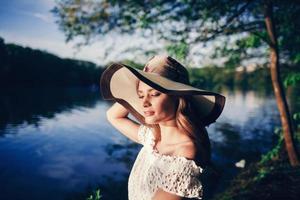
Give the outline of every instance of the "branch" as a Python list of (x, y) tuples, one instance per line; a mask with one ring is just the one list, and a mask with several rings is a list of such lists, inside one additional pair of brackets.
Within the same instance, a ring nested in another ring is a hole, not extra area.
[(252, 4), (251, 0), (249, 0), (245, 5), (240, 8), (240, 10), (235, 13), (230, 17), (228, 19), (226, 23), (223, 27), (219, 27), (222, 29), (225, 28), (229, 24), (236, 18), (242, 14), (250, 4), (251, 2)]
[[(207, 36), (201, 36), (196, 38), (195, 41), (203, 41), (205, 42), (211, 40), (215, 38), (226, 30), (229, 25), (238, 17), (245, 12), (246, 8), (252, 3), (252, 0), (248, 0), (246, 4), (244, 5), (236, 12), (230, 17), (228, 19), (225, 24), (219, 27), (218, 27), (214, 30), (206, 32), (207, 33), (209, 32), (213, 33), (213, 35), (207, 38), (204, 38)], [(251, 23), (253, 23), (252, 21)], [(240, 30), (239, 32), (241, 32)]]
[[(218, 29), (214, 30), (215, 29), (206, 30), (205, 33), (205, 36), (202, 35), (201, 35), (191, 42), (206, 42), (210, 40), (214, 39), (219, 36), (223, 33), (227, 35), (232, 34), (234, 34), (246, 32), (251, 32), (251, 33), (258, 29), (262, 28), (264, 24), (263, 21), (255, 21), (245, 24), (241, 24), (237, 26), (234, 26), (222, 29)], [(208, 38), (206, 35), (209, 34), (211, 35)]]

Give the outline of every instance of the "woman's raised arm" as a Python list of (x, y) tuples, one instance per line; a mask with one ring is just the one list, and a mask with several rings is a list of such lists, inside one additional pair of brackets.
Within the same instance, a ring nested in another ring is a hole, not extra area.
[(123, 106), (120, 104), (116, 102), (107, 110), (106, 115), (109, 122), (118, 130), (124, 135), (130, 139), (135, 142), (140, 143), (140, 142), (138, 139), (138, 130), (140, 126), (141, 125), (128, 118), (128, 114), (129, 114), (128, 110)]

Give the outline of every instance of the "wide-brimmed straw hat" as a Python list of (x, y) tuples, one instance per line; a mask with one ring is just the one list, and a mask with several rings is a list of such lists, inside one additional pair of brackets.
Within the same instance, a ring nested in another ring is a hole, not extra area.
[(100, 80), (100, 88), (103, 99), (110, 100), (114, 100), (121, 104), (141, 123), (145, 124), (145, 119), (143, 115), (143, 107), (141, 101), (138, 97), (137, 90), (137, 85), (139, 80), (145, 83), (151, 87), (161, 92), (169, 95), (188, 96), (192, 99), (197, 118), (205, 126), (207, 126), (215, 121), (219, 117), (223, 110), (225, 102), (225, 98), (223, 95), (210, 91), (200, 89), (190, 85), (189, 80), (188, 72), (185, 67), (173, 58), (169, 56), (156, 55), (152, 57), (147, 63), (142, 70), (120, 63), (112, 63), (102, 74)]

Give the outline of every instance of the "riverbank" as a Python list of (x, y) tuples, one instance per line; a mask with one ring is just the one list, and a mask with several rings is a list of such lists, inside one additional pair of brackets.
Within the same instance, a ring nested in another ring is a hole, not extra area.
[[(291, 167), (288, 158), (282, 136), (282, 132), (278, 131), (279, 136), (278, 143), (275, 147), (266, 154), (262, 156), (261, 160), (259, 162), (250, 164), (244, 169), (232, 180), (230, 185), (225, 191), (221, 193), (216, 195), (212, 200), (255, 200), (277, 200), (281, 199), (286, 200), (294, 200), (299, 199), (300, 193), (300, 167)], [(298, 131), (295, 135), (297, 145), (299, 150), (300, 138), (300, 132)]]

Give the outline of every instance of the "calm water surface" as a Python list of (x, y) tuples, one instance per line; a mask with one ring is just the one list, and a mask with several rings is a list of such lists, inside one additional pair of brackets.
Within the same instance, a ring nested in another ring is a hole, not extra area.
[[(29, 89), (7, 90), (2, 92), (0, 100), (0, 199), (25, 200), (44, 200), (85, 199), (90, 191), (100, 187), (104, 199), (127, 199), (127, 179), (136, 156), (141, 146), (128, 140), (109, 124), (105, 117), (105, 111), (111, 106), (111, 102), (104, 101), (100, 99), (99, 89), (84, 89), (75, 88), (71, 89)], [(240, 170), (234, 164), (242, 159), (246, 159), (246, 164), (260, 158), (260, 154), (269, 150), (276, 143), (276, 138), (273, 132), (276, 126), (280, 125), (279, 116), (273, 95), (266, 95), (251, 91), (243, 92), (224, 91), (227, 101), (221, 117), (213, 124), (208, 127), (208, 131), (212, 144), (213, 160), (223, 173), (219, 186), (221, 189), (228, 184), (232, 176)], [(296, 103), (292, 105), (298, 107)]]

